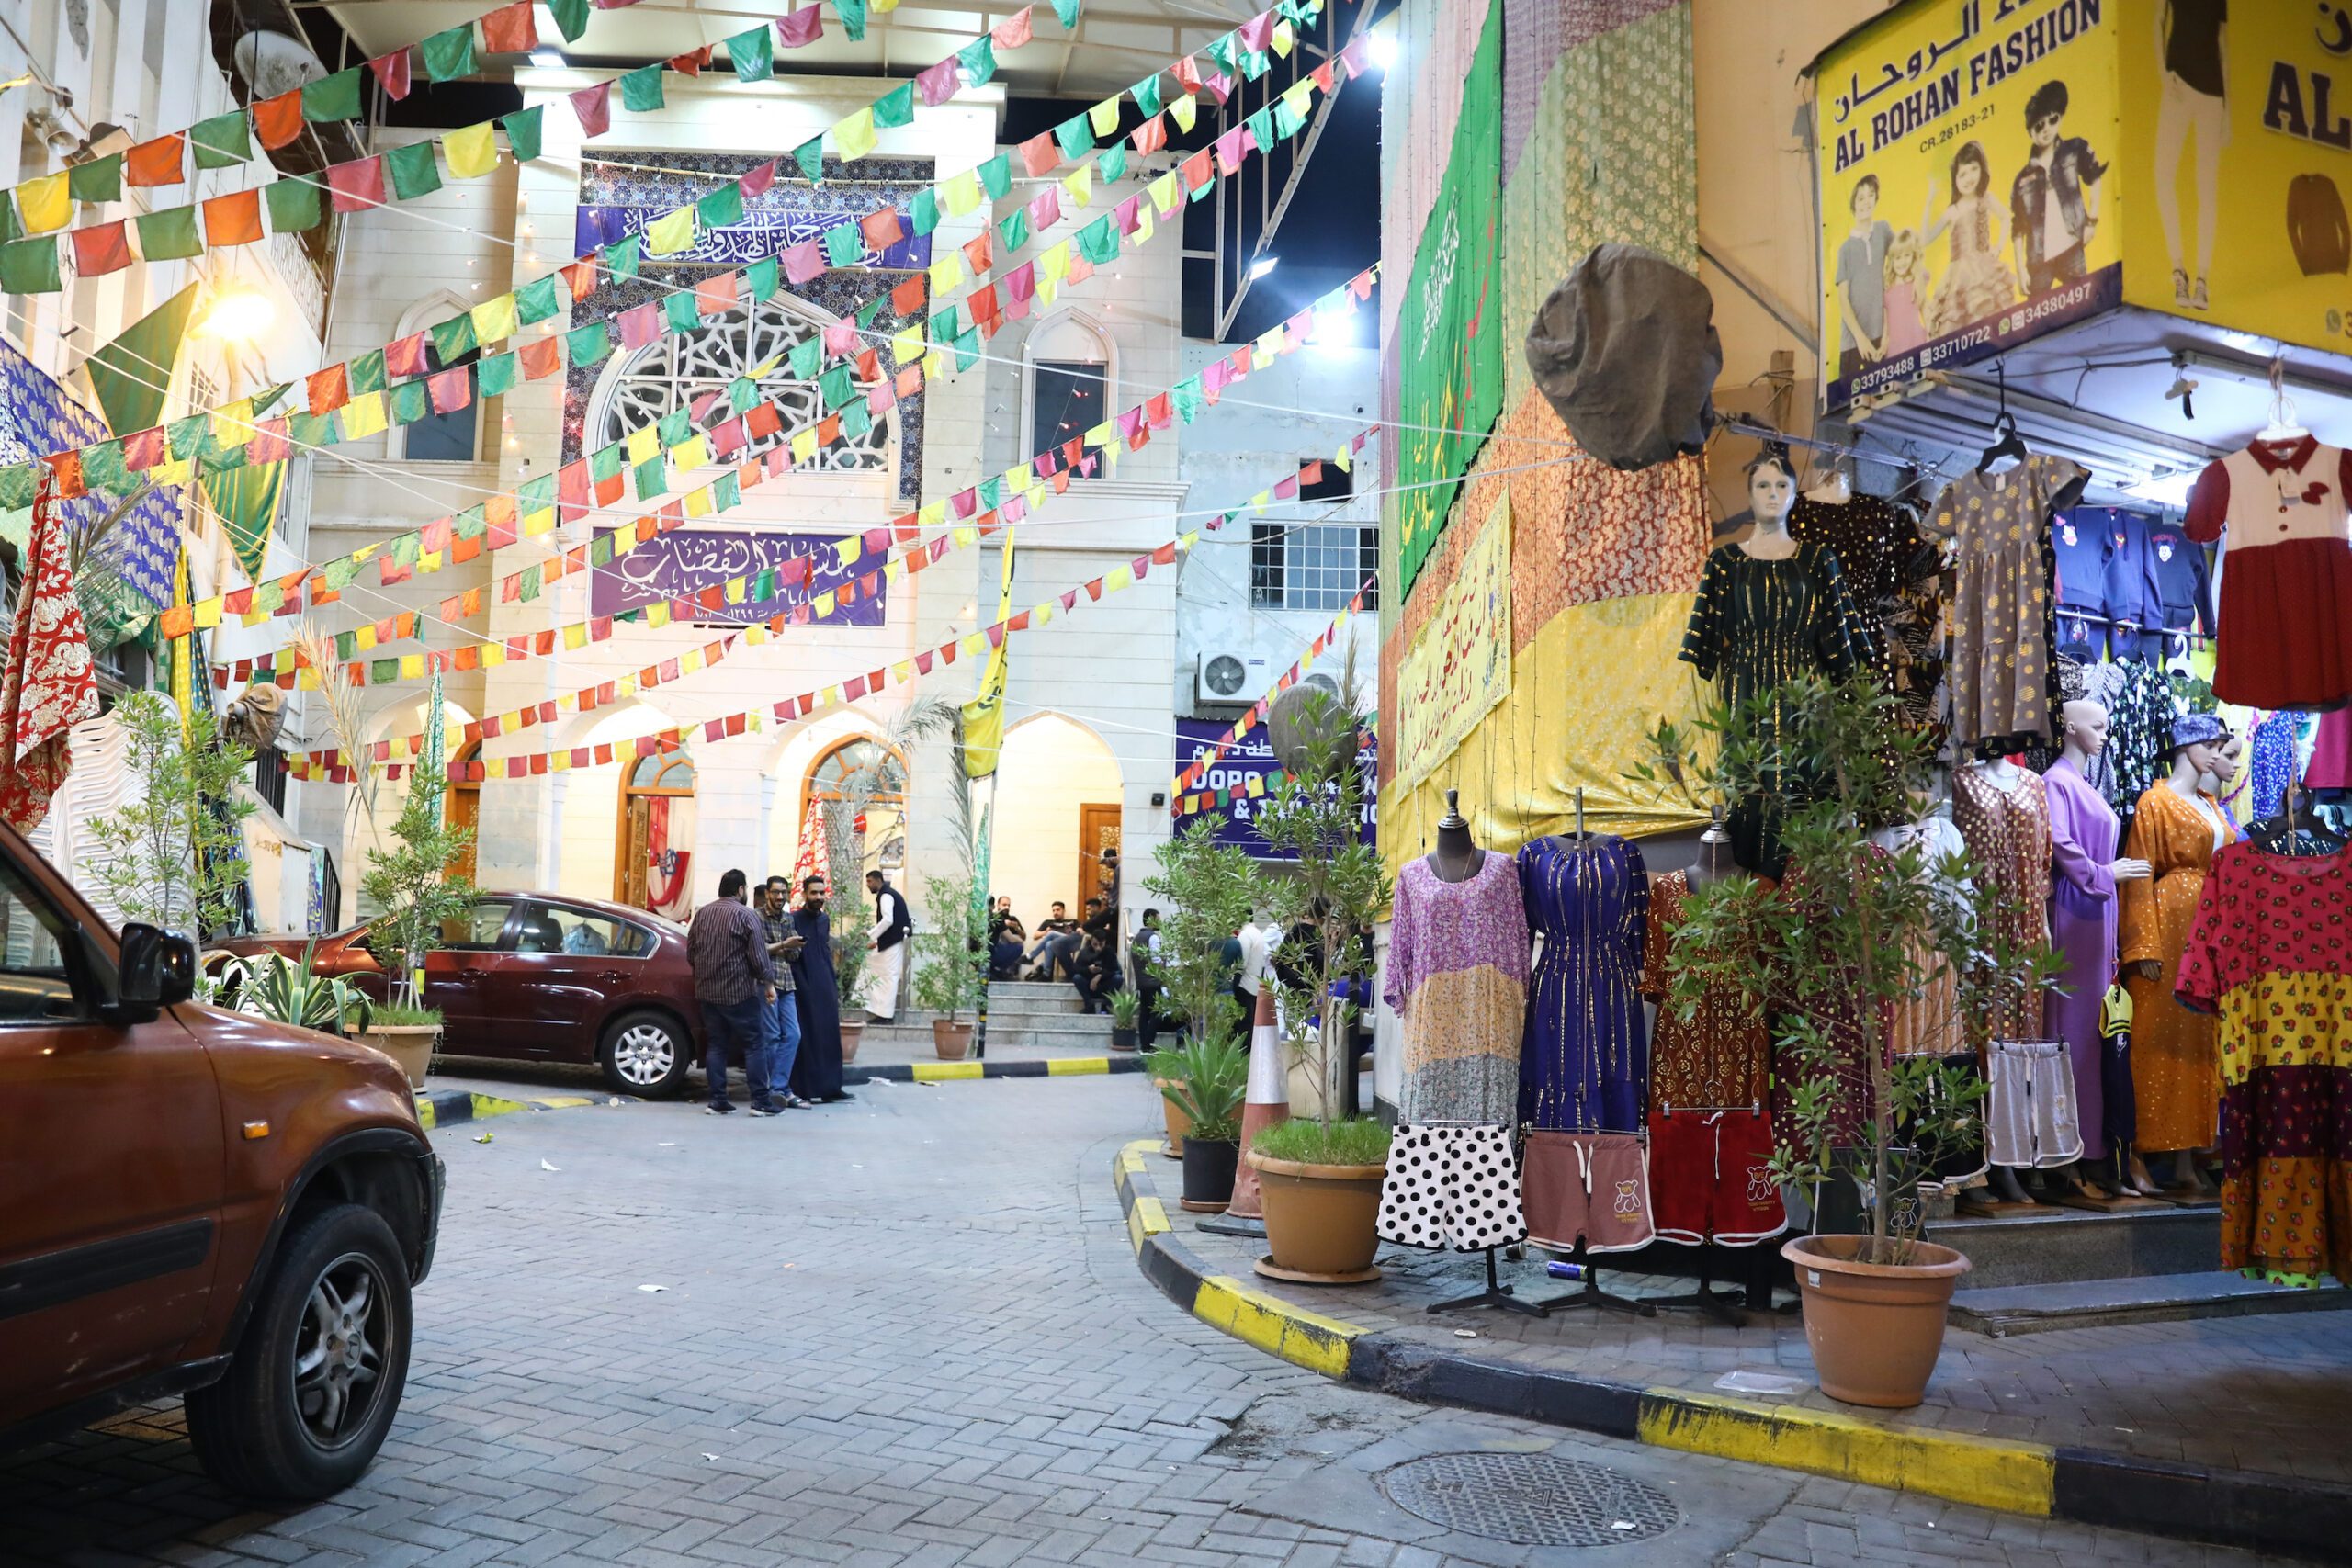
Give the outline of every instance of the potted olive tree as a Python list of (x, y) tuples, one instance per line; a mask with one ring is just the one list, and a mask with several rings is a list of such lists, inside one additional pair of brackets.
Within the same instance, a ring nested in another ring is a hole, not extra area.
[(1769, 795), (1777, 803), (1788, 871), (1778, 887), (1747, 877), (1715, 880), (1692, 890), (1671, 954), (1669, 1005), (1691, 1017), (1702, 995), (1736, 993), (1765, 1014), (1778, 1077), (1789, 1087), (1776, 1120), (1775, 1179), (1813, 1194), (1815, 1213), (1840, 1207), (1836, 1189), (1851, 1182), (1868, 1228), (1860, 1235), (1802, 1235), (1782, 1247), (1796, 1272), (1809, 1344), (1824, 1392), (1850, 1404), (1904, 1409), (1919, 1404), (1942, 1341), (1949, 1297), (1970, 1264), (1959, 1251), (1926, 1239), (1917, 1187), (1943, 1157), (1981, 1141), (1983, 1083), (1930, 1058), (1894, 1060), (1886, 1047), (1886, 1019), (1920, 1000), (1946, 967), (1959, 987), (1957, 1013), (1980, 1046), (1996, 1009), (2046, 987), (2061, 968), (2055, 953), (2004, 938), (2002, 896), (1964, 853), (1931, 857), (1910, 834), (1890, 851), (1873, 842), (1873, 830), (1919, 821), (1930, 805), (1928, 741), (1896, 723), (1894, 704), (1860, 675), (1839, 683), (1816, 677), (1792, 682), (1735, 707), (1714, 706), (1698, 722), (1716, 741), (1713, 761), (1692, 737), (1662, 726), (1657, 762), (1635, 773), (1684, 778), (1727, 805)]
[[(1240, 1023), (1240, 1008), (1233, 994), (1234, 969), (1227, 955), (1227, 945), (1253, 908), (1256, 866), (1244, 850), (1218, 840), (1228, 821), (1221, 813), (1197, 815), (1155, 851), (1159, 873), (1146, 879), (1144, 887), (1169, 906), (1159, 930), (1159, 955), (1154, 965), (1164, 987), (1159, 998), (1162, 1019), (1181, 1026), (1188, 1039), (1232, 1038)], [(1158, 1067), (1170, 1054), (1160, 1051), (1147, 1058), (1168, 1120), (1169, 1141), (1163, 1152), (1170, 1158), (1181, 1158), (1185, 1132), (1181, 1107), (1163, 1093), (1170, 1087)]]
[(1148, 1064), (1166, 1102), (1184, 1119), (1187, 1130), (1182, 1138), (1182, 1210), (1194, 1213), (1220, 1213), (1231, 1200), (1238, 1157), (1239, 1120), (1248, 1076), (1248, 1055), (1228, 1035), (1189, 1040), (1182, 1047), (1154, 1052)]
[(1273, 1277), (1314, 1282), (1344, 1282), (1374, 1277), (1375, 1224), (1390, 1134), (1377, 1120), (1346, 1117), (1348, 1077), (1357, 1070), (1351, 1043), (1371, 963), (1364, 934), (1389, 892), (1376, 851), (1362, 838), (1365, 790), (1361, 768), (1352, 655), (1339, 694), (1307, 685), (1291, 688), (1274, 715), (1278, 756), (1287, 770), (1252, 822), (1260, 838), (1279, 856), (1295, 861), (1295, 875), (1261, 881), (1256, 891), (1283, 929), (1272, 975), (1284, 1047), (1305, 1067), (1315, 1111), (1261, 1131), (1247, 1156), (1258, 1172), (1271, 1257), (1258, 1267)]
[(914, 939), (919, 966), (914, 978), (914, 999), (919, 1007), (936, 1015), (932, 1023), (935, 1050), (940, 1060), (964, 1060), (971, 1049), (976, 1022), (963, 1014), (977, 1012), (986, 994), (988, 956), (986, 923), (969, 875), (928, 876), (924, 888), (933, 928), (918, 933)]
[(422, 982), (426, 957), (442, 943), (445, 924), (466, 918), (477, 893), (472, 881), (447, 869), (472, 840), (471, 829), (448, 826), (443, 813), (445, 784), (439, 773), (422, 765), (412, 773), (409, 791), (390, 831), (390, 845), (369, 851), (359, 890), (364, 900), (381, 910), (359, 941), (390, 979), (387, 1003), (378, 1008), (361, 1037), (400, 1061), (414, 1084), (423, 1085), (444, 1021), (438, 1010), (423, 1005)]

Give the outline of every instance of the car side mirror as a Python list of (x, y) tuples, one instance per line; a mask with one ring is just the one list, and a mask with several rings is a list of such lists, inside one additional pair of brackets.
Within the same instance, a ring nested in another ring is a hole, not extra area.
[(192, 998), (198, 956), (193, 942), (144, 922), (130, 922), (121, 929), (116, 998), (107, 1010), (108, 1021), (121, 1026), (153, 1021), (164, 1008)]

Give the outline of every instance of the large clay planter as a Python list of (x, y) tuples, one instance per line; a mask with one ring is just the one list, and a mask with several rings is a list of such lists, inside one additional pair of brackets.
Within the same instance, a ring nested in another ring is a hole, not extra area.
[(1271, 1256), (1260, 1268), (1280, 1278), (1315, 1282), (1356, 1282), (1379, 1277), (1371, 1263), (1378, 1246), (1375, 1224), (1385, 1167), (1379, 1165), (1325, 1165), (1277, 1159), (1254, 1152), (1247, 1157), (1258, 1173)]
[[(967, 1022), (953, 1022), (944, 1020), (933, 1020), (931, 1026), (937, 1055), (941, 1060), (963, 1060), (969, 1055), (975, 1032), (975, 1024)], [(848, 1054), (845, 1042), (845, 1060)]]
[(1781, 1254), (1792, 1262), (1802, 1298), (1804, 1326), (1821, 1388), (1834, 1399), (1868, 1407), (1903, 1409), (1920, 1404), (1943, 1340), (1949, 1301), (1971, 1262), (1955, 1249), (1923, 1241), (1913, 1246), (1910, 1263), (1899, 1266), (1864, 1262), (1857, 1255), (1871, 1240), (1863, 1235), (1829, 1235), (1799, 1237), (1785, 1244)]
[(1222, 1213), (1230, 1200), (1240, 1151), (1238, 1140), (1215, 1140), (1193, 1138), (1184, 1145), (1181, 1208), (1191, 1213)]
[[(1160, 1099), (1168, 1137), (1162, 1154), (1170, 1159), (1182, 1159), (1186, 1137), (1192, 1124), (1190, 1116), (1181, 1106), (1162, 1093)], [(1153, 1078), (1152, 1082), (1156, 1090), (1161, 1090), (1173, 1086), (1174, 1080)]]
[(842, 1056), (844, 1064), (854, 1062), (865, 1026), (863, 1021), (854, 1022), (844, 1021), (840, 1025), (839, 1031), (842, 1043)]
[(376, 1025), (352, 1034), (353, 1039), (386, 1053), (402, 1068), (413, 1087), (424, 1087), (434, 1051), (443, 1031), (440, 1024), (416, 1025)]

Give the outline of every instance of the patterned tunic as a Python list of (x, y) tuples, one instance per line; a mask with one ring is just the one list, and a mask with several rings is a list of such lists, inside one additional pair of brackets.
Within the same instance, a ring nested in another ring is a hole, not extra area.
[[(2051, 886), (2052, 836), (2045, 786), (2041, 777), (2018, 768), (2006, 787), (1986, 768), (1961, 768), (1952, 776), (1953, 821), (1983, 874), (2002, 897), (1997, 933), (2007, 942), (2037, 949), (2049, 942), (2048, 904)], [(2040, 994), (2022, 990), (1996, 1003), (1989, 1021), (1990, 1038), (2000, 1041), (2042, 1040), (2043, 1007)]]
[(1460, 883), (1446, 883), (1423, 857), (1406, 863), (1398, 877), (1394, 898), (1391, 945), (1383, 997), (1402, 1022), (1403, 1073), (1399, 1114), (1404, 1122), (1460, 1121), (1507, 1124), (1514, 1118), (1531, 943), (1512, 858), (1488, 850), (1474, 875)]
[[(2221, 1087), (2214, 1019), (2181, 1006), (2176, 998), (2178, 971), (2213, 850), (2213, 821), (2164, 782), (2146, 790), (2134, 815), (2123, 854), (2151, 863), (2152, 878), (2120, 884), (2120, 953), (2133, 1007), (2133, 1063), (2140, 1147), (2156, 1151), (2207, 1148), (2214, 1143)], [(2161, 971), (2152, 978), (2132, 971), (2132, 964), (2157, 961)]]
[(1957, 577), (1951, 655), (1952, 736), (1963, 747), (1986, 739), (2051, 736), (2051, 634), (2053, 605), (2050, 591), (2047, 515), (2078, 490), (2086, 471), (2065, 458), (2036, 454), (2009, 470), (1992, 474), (1965, 473), (1944, 491), (1926, 524), (1929, 532), (1953, 540)]
[(2181, 1001), (2219, 1013), (2223, 1172), (2221, 1260), (2223, 1268), (2352, 1280), (2352, 956), (2343, 934), (2352, 917), (2352, 852), (2304, 858), (2278, 856), (2243, 842), (2222, 850), (2205, 880), (2177, 979)]
[(1539, 1129), (1638, 1132), (1643, 1126), (1648, 1061), (1645, 1020), (1638, 995), (1645, 940), (1648, 879), (1639, 849), (1614, 836), (1591, 836), (1579, 842), (1547, 837), (1532, 841), (1519, 852), (1520, 879), (1529, 929), (1541, 931), (1544, 947), (1530, 983), (1518, 1108), (1521, 1122)]
[[(1777, 560), (1758, 559), (1734, 544), (1710, 553), (1679, 656), (1706, 679), (1720, 679), (1722, 698), (1736, 707), (1802, 675), (1817, 672), (1842, 676), (1858, 664), (1871, 645), (1848, 592), (1838, 557), (1818, 546), (1801, 543), (1794, 557)], [(1780, 877), (1786, 859), (1777, 838), (1784, 793), (1798, 788), (1801, 781), (1767, 774), (1760, 794), (1736, 804), (1729, 824), (1736, 863), (1763, 876)], [(1766, 745), (1777, 746), (1783, 716), (1777, 705), (1767, 718)]]
[(1691, 890), (1686, 871), (1651, 876), (1641, 993), (1659, 1004), (1650, 1061), (1650, 1101), (1653, 1109), (1717, 1109), (1763, 1103), (1770, 1050), (1761, 1012), (1713, 990), (1702, 998), (1692, 1017), (1685, 1021), (1667, 1001), (1671, 984), (1671, 947)]
[(1922, 540), (1910, 510), (1881, 497), (1859, 496), (1842, 504), (1798, 498), (1790, 515), (1791, 533), (1801, 540), (1818, 544), (1835, 554), (1871, 642), (1867, 655), (1883, 691), (1899, 701), (1902, 722), (1915, 729), (1926, 729), (1933, 723), (1935, 693), (1943, 674), (1941, 642), (1943, 628), (1936, 552)]

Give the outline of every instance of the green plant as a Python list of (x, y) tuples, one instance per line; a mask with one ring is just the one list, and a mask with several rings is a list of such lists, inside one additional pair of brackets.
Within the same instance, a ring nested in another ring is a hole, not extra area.
[(1108, 1006), (1114, 1031), (1133, 1031), (1138, 1027), (1142, 1011), (1142, 998), (1136, 990), (1124, 988), (1108, 995)]
[(383, 1028), (439, 1027), (444, 1021), (440, 1009), (398, 1002), (375, 1004), (371, 1027)]
[(1271, 981), (1277, 987), (1290, 1048), (1310, 1063), (1324, 1122), (1344, 1102), (1345, 1077), (1356, 1070), (1351, 1041), (1358, 1005), (1340, 992), (1341, 983), (1371, 971), (1365, 932), (1390, 896), (1377, 851), (1362, 839), (1365, 788), (1358, 756), (1362, 694), (1351, 641), (1336, 694), (1315, 687), (1293, 687), (1297, 740), (1273, 792), (1251, 821), (1256, 833), (1277, 855), (1295, 862), (1295, 875), (1261, 882), (1263, 898), (1285, 932)]
[(1228, 1035), (1219, 1035), (1188, 1042), (1177, 1049), (1154, 1052), (1148, 1061), (1152, 1077), (1163, 1082), (1162, 1096), (1186, 1113), (1193, 1130), (1186, 1136), (1206, 1142), (1238, 1140), (1248, 1071), (1248, 1053)]
[[(1708, 883), (1691, 891), (1671, 955), (1669, 1004), (1690, 1018), (1706, 993), (1738, 995), (1765, 1016), (1778, 1070), (1791, 1085), (1771, 1168), (1776, 1179), (1814, 1190), (1840, 1174), (1859, 1181), (1871, 1225), (1865, 1260), (1900, 1265), (1911, 1258), (1925, 1215), (1902, 1197), (1938, 1160), (1980, 1140), (1983, 1086), (1972, 1073), (1943, 1068), (1930, 1059), (1891, 1061), (1880, 1028), (1860, 1027), (1918, 1001), (1948, 966), (1971, 1043), (1983, 1044), (1997, 1010), (2039, 997), (2063, 967), (2050, 947), (2019, 944), (2004, 937), (2005, 897), (1965, 853), (1931, 858), (1916, 841), (1890, 852), (1871, 843), (1874, 828), (1919, 820), (1928, 803), (1928, 741), (1897, 724), (1894, 702), (1860, 675), (1839, 683), (1816, 677), (1792, 682), (1736, 706), (1713, 705), (1691, 734), (1663, 726), (1657, 763), (1636, 766), (1634, 775), (1655, 781), (1668, 761), (1726, 807), (1773, 794), (1789, 868), (1778, 889), (1744, 876)], [(1716, 741), (1708, 762), (1702, 735)]]
[(279, 953), (268, 953), (250, 962), (235, 961), (239, 1010), (278, 1022), (330, 1033), (367, 1030), (376, 1016), (371, 1001), (347, 981), (312, 973), (317, 941), (308, 942), (300, 964)]
[(961, 1012), (978, 1010), (986, 994), (988, 961), (985, 914), (973, 896), (974, 881), (968, 874), (927, 877), (924, 889), (934, 928), (916, 934), (914, 941), (919, 965), (913, 982), (916, 1005), (954, 1023)]
[(1288, 1120), (1262, 1129), (1252, 1143), (1254, 1152), (1271, 1158), (1311, 1164), (1348, 1166), (1383, 1165), (1386, 1161), (1392, 1136), (1389, 1128), (1373, 1117), (1340, 1121)]
[(392, 847), (369, 850), (360, 888), (362, 898), (380, 911), (359, 941), (386, 974), (397, 977), (397, 996), (411, 1002), (416, 998), (415, 981), (427, 954), (440, 945), (445, 923), (465, 918), (473, 905), (477, 890), (469, 878), (449, 874), (448, 865), (472, 842), (472, 830), (447, 825), (442, 806), (447, 784), (439, 773), (422, 766), (412, 773), (410, 789), (390, 831)]
[(1242, 1021), (1232, 990), (1233, 972), (1226, 955), (1227, 945), (1252, 912), (1258, 876), (1256, 865), (1241, 848), (1216, 841), (1227, 820), (1221, 814), (1210, 813), (1194, 818), (1157, 850), (1158, 874), (1146, 878), (1145, 888), (1170, 906), (1161, 923), (1159, 954), (1152, 967), (1162, 982), (1161, 1011), (1173, 1021), (1187, 1022), (1194, 1038), (1234, 1032)]
[(835, 986), (839, 1006), (846, 1012), (860, 1003), (864, 973), (869, 955), (866, 929), (862, 923), (845, 927), (837, 925), (832, 928), (831, 942), (835, 970)]
[(138, 784), (138, 799), (88, 825), (101, 852), (96, 868), (98, 886), (124, 919), (200, 935), (224, 931), (233, 923), (237, 892), (248, 876), (242, 825), (256, 807), (237, 788), (251, 766), (253, 753), (220, 735), (215, 716), (198, 705), (187, 716), (185, 732), (177, 707), (157, 693), (130, 692), (119, 698), (113, 710), (125, 739), (124, 767)]

